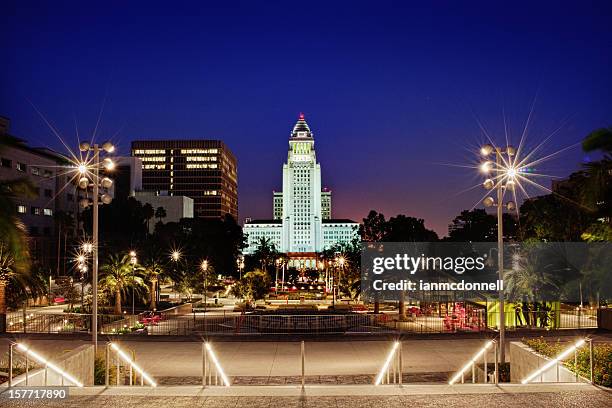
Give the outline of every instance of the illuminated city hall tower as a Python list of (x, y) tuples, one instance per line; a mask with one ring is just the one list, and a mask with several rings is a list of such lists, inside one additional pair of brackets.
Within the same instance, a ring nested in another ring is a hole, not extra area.
[(321, 197), (321, 171), (320, 164), (316, 162), (313, 134), (301, 113), (292, 131), (289, 142), (289, 149), (287, 161), (283, 166), (282, 217), (282, 230), (281, 252), (319, 252), (322, 248), (322, 232), (321, 228), (322, 220)]
[(348, 242), (357, 237), (358, 224), (350, 220), (331, 220), (331, 191), (321, 188), (321, 168), (316, 158), (313, 134), (301, 113), (290, 134), (287, 161), (283, 166), (282, 192), (273, 192), (273, 220), (247, 220), (244, 226), (244, 231), (247, 235), (248, 246), (244, 252), (253, 253), (263, 237), (267, 239), (281, 252), (289, 254), (292, 258), (303, 259), (308, 267), (316, 259), (316, 254), (337, 243)]

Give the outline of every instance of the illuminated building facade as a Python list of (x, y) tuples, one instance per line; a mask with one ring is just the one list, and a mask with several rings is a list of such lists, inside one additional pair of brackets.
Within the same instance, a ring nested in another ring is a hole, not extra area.
[(132, 156), (140, 158), (142, 162), (142, 189), (163, 195), (191, 197), (194, 201), (194, 217), (203, 218), (217, 218), (229, 214), (238, 219), (237, 174), (237, 162), (235, 156), (223, 142), (215, 140), (139, 140), (132, 142)]
[(358, 224), (350, 220), (332, 220), (331, 191), (321, 187), (321, 168), (316, 159), (313, 134), (305, 120), (303, 114), (301, 114), (290, 135), (288, 156), (287, 161), (283, 166), (283, 191), (273, 193), (273, 220), (248, 220), (244, 226), (248, 246), (244, 252), (248, 254), (254, 252), (262, 238), (268, 239), (280, 251), (300, 260), (301, 266), (316, 267), (316, 254), (337, 243), (348, 242), (357, 237)]

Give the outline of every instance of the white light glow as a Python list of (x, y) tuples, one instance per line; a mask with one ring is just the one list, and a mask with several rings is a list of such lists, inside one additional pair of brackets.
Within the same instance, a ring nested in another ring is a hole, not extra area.
[(152, 387), (156, 387), (157, 385), (153, 379), (139, 366), (124, 352), (114, 343), (111, 343), (111, 348), (116, 351), (121, 358), (133, 367)]
[(222, 379), (225, 386), (229, 387), (230, 383), (228, 378), (224, 372), (210, 344), (211, 343), (205, 343), (206, 350), (207, 350), (216, 368)]
[(40, 363), (47, 366), (49, 368), (78, 387), (83, 387), (83, 384), (74, 377), (46, 359), (26, 346), (22, 344), (17, 344), (17, 348), (36, 360)]
[(483, 162), (480, 166), (480, 171), (484, 174), (488, 174), (491, 170), (491, 162), (489, 161), (485, 161), (487, 162)]
[(382, 381), (383, 377), (387, 370), (400, 344), (400, 343), (396, 341), (393, 345), (390, 351), (384, 364), (376, 378), (375, 383), (375, 385), (380, 385)]
[(568, 356), (575, 350), (585, 344), (585, 340), (581, 339), (574, 344), (556, 357), (521, 381), (522, 384), (526, 384), (542, 373), (555, 365)]
[(459, 372), (457, 372), (455, 376), (449, 381), (449, 385), (453, 385), (454, 383), (460, 379), (464, 372), (468, 370), (491, 346), (491, 345), (495, 342), (491, 340), (486, 343), (474, 356)]

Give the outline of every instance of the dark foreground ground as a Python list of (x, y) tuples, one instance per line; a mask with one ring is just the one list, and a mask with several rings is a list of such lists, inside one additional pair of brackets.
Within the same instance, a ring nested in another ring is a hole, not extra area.
[(119, 408), (126, 407), (142, 408), (149, 407), (194, 408), (198, 407), (229, 408), (248, 407), (300, 408), (304, 407), (321, 408), (353, 408), (446, 407), (468, 407), (472, 408), (491, 407), (575, 407), (583, 408), (592, 407), (612, 407), (612, 395), (609, 391), (572, 392), (504, 394), (425, 395), (399, 396), (362, 396), (314, 397), (271, 397), (267, 396), (255, 397), (155, 397), (133, 396), (75, 396), (63, 401), (12, 401), (2, 400), (2, 407), (51, 407), (66, 408), (99, 407)]

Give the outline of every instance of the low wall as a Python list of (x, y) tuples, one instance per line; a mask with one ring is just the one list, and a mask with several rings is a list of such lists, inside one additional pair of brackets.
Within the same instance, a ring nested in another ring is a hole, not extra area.
[(168, 309), (159, 312), (166, 314), (172, 314), (176, 315), (181, 314), (189, 314), (193, 312), (192, 305), (192, 303), (186, 303), (184, 304), (172, 307)]
[[(83, 345), (75, 349), (65, 353), (51, 361), (55, 365), (63, 370), (82, 383), (86, 386), (92, 386), (94, 382), (93, 366), (94, 356), (94, 345)], [(28, 386), (41, 386), (45, 385), (45, 368), (30, 370), (28, 374)], [(62, 385), (62, 377), (51, 369), (47, 369), (47, 385)], [(13, 377), (13, 386), (26, 386), (25, 374)], [(14, 359), (21, 359), (21, 352), (14, 351)], [(64, 380), (63, 384), (67, 386), (72, 385), (68, 380)], [(3, 383), (0, 386), (8, 386), (8, 383)], [(31, 357), (29, 361), (35, 361)]]
[[(525, 378), (552, 360), (537, 353), (522, 342), (510, 342), (510, 377), (512, 383), (519, 383)], [(557, 375), (557, 365), (554, 365), (532, 380), (532, 382), (576, 382), (576, 375), (559, 363), (558, 378)]]

